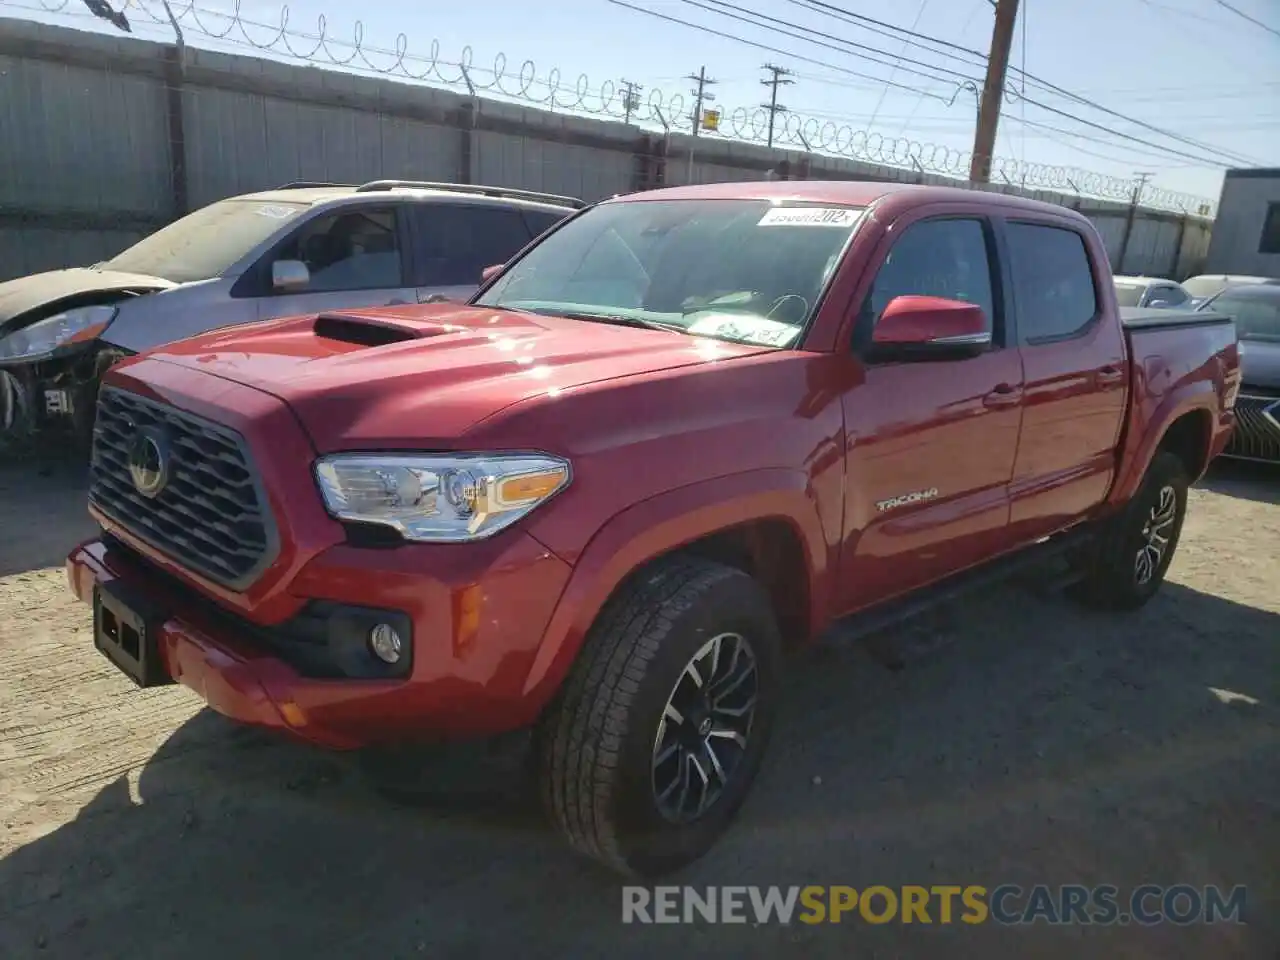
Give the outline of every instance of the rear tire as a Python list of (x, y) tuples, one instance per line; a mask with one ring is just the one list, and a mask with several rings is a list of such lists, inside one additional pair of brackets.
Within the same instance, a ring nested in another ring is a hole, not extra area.
[(759, 771), (776, 706), (782, 643), (770, 603), (759, 583), (737, 569), (693, 557), (675, 557), (648, 568), (613, 596), (593, 626), (557, 701), (548, 710), (536, 731), (540, 787), (550, 819), (574, 849), (627, 876), (655, 876), (675, 870), (702, 856), (728, 827)]
[(1104, 523), (1095, 545), (1083, 563), (1084, 579), (1072, 593), (1087, 605), (1109, 610), (1134, 610), (1146, 604), (1158, 590), (1176, 551), (1186, 511), (1189, 480), (1181, 460), (1173, 454), (1161, 451), (1152, 461), (1140, 487), (1126, 507)]

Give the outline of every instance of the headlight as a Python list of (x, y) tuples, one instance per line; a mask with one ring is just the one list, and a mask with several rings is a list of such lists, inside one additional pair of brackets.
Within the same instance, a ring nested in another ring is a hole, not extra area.
[(398, 530), (406, 540), (426, 542), (461, 542), (486, 538), (513, 524), (566, 486), (570, 478), (570, 466), (566, 460), (544, 455), (427, 455), (341, 454), (321, 458), (314, 469), (327, 510), (337, 519), (386, 525)]
[(43, 358), (65, 348), (92, 340), (102, 333), (117, 314), (118, 307), (98, 305), (73, 309), (48, 317), (0, 339), (0, 362), (19, 359), (30, 360)]

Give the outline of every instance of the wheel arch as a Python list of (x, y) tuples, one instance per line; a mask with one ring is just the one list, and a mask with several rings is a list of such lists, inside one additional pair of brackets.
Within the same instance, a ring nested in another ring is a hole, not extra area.
[(1157, 452), (1168, 451), (1177, 455), (1187, 469), (1189, 479), (1194, 482), (1202, 476), (1208, 465), (1212, 450), (1216, 397), (1211, 384), (1203, 383), (1169, 394), (1150, 416), (1134, 442), (1126, 445), (1121, 461), (1121, 474), (1109, 500), (1116, 505), (1125, 503), (1134, 496)]
[(773, 604), (784, 638), (793, 643), (806, 640), (826, 609), (829, 573), (836, 545), (828, 542), (805, 475), (799, 471), (778, 469), (754, 471), (699, 483), (662, 494), (620, 512), (600, 528), (583, 551), (553, 615), (525, 683), (525, 695), (538, 705), (546, 705), (563, 681), (596, 618), (612, 596), (653, 565), (677, 553), (689, 553), (743, 570), (761, 582)]

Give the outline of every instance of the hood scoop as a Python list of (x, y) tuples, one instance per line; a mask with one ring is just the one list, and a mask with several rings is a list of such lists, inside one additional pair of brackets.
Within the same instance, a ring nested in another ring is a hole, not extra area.
[(417, 325), (407, 325), (390, 318), (376, 318), (367, 316), (321, 313), (315, 320), (313, 329), (316, 336), (334, 341), (371, 347), (380, 346), (409, 341), (438, 335), (445, 331)]

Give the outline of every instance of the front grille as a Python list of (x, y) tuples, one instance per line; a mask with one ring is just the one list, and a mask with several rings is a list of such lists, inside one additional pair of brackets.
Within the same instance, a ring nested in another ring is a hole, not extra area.
[[(234, 431), (173, 407), (148, 400), (115, 388), (103, 388), (99, 397), (91, 463), (90, 500), (107, 518), (179, 564), (224, 586), (239, 589), (252, 582), (275, 557), (278, 538), (244, 440)], [(158, 439), (164, 448), (168, 476), (158, 492), (148, 497), (141, 493), (130, 470), (136, 439), (144, 434)]]
[(1242, 394), (1237, 399), (1235, 407), (1236, 425), (1225, 453), (1229, 456), (1261, 460), (1280, 461), (1280, 397)]

